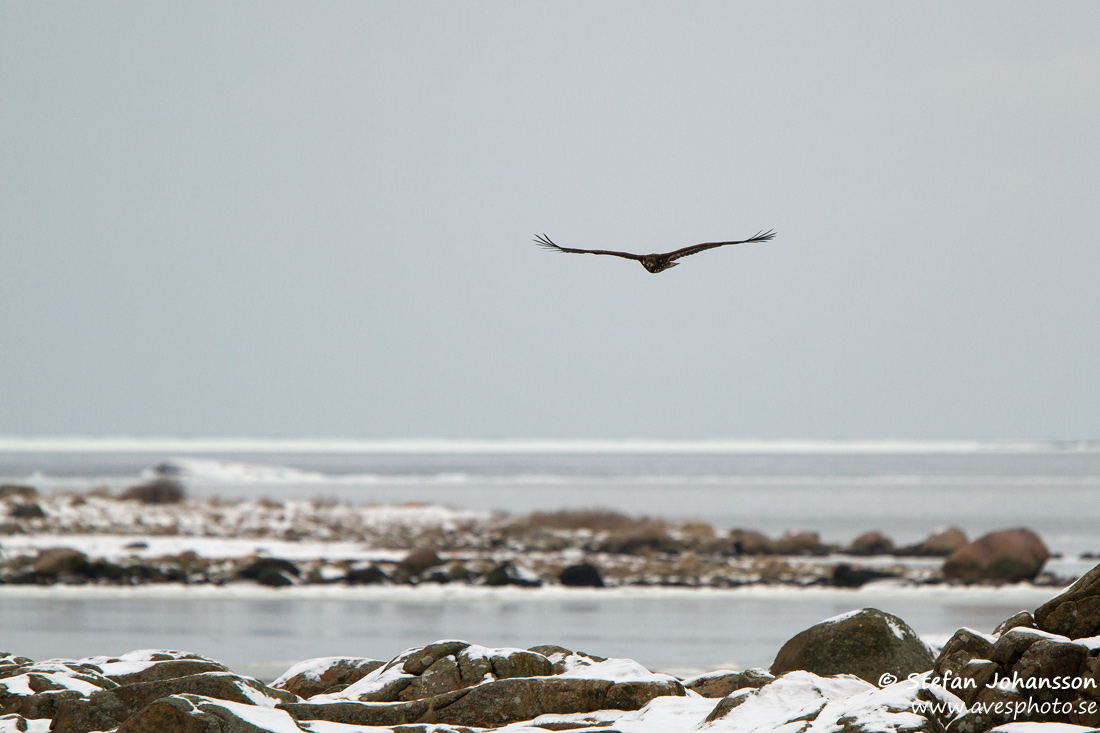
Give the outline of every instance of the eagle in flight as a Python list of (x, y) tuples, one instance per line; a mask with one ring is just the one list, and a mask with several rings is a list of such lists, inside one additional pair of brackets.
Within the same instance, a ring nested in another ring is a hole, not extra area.
[(578, 249), (561, 247), (550, 240), (545, 234), (536, 236), (534, 241), (540, 246), (553, 251), (572, 253), (607, 255), (615, 256), (639, 261), (646, 270), (655, 274), (680, 264), (674, 260), (710, 249), (728, 245), (768, 241), (774, 238), (775, 234), (774, 229), (766, 232), (761, 232), (746, 240), (702, 243), (665, 253), (642, 255), (625, 252), (601, 250)]

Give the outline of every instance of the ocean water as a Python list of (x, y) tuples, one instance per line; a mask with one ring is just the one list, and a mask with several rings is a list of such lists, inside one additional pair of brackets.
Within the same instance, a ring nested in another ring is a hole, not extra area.
[[(228, 498), (321, 498), (359, 503), (425, 502), (521, 514), (535, 510), (605, 507), (636, 515), (708, 521), (719, 529), (746, 526), (775, 536), (786, 531), (815, 530), (827, 541), (846, 542), (865, 530), (882, 530), (899, 543), (917, 542), (934, 531), (954, 524), (973, 537), (998, 528), (1026, 526), (1040, 534), (1065, 566), (1089, 566), (1079, 555), (1100, 552), (1100, 444), (1026, 443), (443, 442), (172, 440), (0, 440), (0, 482), (28, 483), (43, 491), (80, 491), (99, 486), (120, 489), (162, 470), (178, 474), (192, 495)], [(1003, 589), (910, 588), (877, 584), (855, 591), (830, 589), (644, 590), (593, 591), (489, 589), (198, 589), (0, 588), (0, 648), (37, 658), (118, 654), (136, 648), (176, 648), (208, 654), (243, 672), (270, 679), (291, 663), (313, 656), (348, 655), (388, 658), (408, 647), (454, 637), (493, 647), (554, 643), (607, 656), (627, 656), (656, 669), (688, 671), (767, 665), (786, 639), (822, 618), (869, 605), (900, 615), (931, 642), (942, 641), (960, 625), (987, 631), (1016, 610), (1033, 609), (1058, 591), (1027, 586)]]

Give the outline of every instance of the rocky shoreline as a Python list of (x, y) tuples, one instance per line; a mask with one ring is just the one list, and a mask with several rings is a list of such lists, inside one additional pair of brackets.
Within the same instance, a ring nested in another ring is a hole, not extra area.
[(672, 522), (602, 510), (539, 512), (521, 517), (427, 505), (352, 505), (320, 501), (200, 501), (187, 499), (180, 483), (160, 478), (113, 495), (106, 491), (42, 495), (29, 486), (0, 486), (0, 584), (73, 584), (140, 585), (152, 583), (223, 584), (241, 582), (277, 587), (316, 584), (451, 584), (534, 586), (553, 585), (598, 587), (659, 586), (728, 588), (755, 584), (854, 588), (879, 579), (912, 584), (1027, 582), (1060, 588), (1075, 579), (1042, 571), (1051, 554), (1039, 536), (1021, 527), (993, 533), (971, 541), (957, 527), (935, 532), (919, 543), (900, 547), (880, 532), (868, 531), (842, 546), (823, 542), (815, 532), (799, 532), (773, 538), (747, 528), (720, 532), (704, 522)]
[(857, 733), (1061, 733), (1097, 731), (1100, 720), (1100, 564), (1060, 595), (1031, 612), (1025, 610), (1005, 620), (990, 634), (960, 628), (940, 650), (930, 650), (901, 618), (867, 608), (824, 620), (790, 639), (778, 652), (770, 669), (720, 670), (686, 679), (651, 672), (630, 659), (612, 659), (551, 645), (522, 649), (493, 649), (451, 639), (407, 650), (390, 661), (335, 656), (296, 663), (270, 685), (234, 673), (213, 659), (176, 651), (142, 650), (115, 657), (38, 661), (0, 652), (0, 732), (221, 733), (466, 733), (477, 731), (520, 733), (573, 730), (595, 733), (673, 733), (680, 731), (751, 731)]

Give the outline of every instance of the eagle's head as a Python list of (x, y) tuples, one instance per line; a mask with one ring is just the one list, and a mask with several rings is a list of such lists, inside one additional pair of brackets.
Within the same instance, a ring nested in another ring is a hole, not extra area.
[(641, 263), (648, 272), (655, 274), (680, 264), (679, 263), (663, 258), (657, 255), (649, 255), (641, 259)]

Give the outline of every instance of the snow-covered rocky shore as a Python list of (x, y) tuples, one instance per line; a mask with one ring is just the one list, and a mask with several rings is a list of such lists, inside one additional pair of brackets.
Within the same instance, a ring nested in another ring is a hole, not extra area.
[(859, 586), (880, 579), (917, 583), (1025, 581), (1050, 586), (1066, 585), (1074, 578), (1042, 570), (1050, 555), (1040, 537), (1018, 528), (971, 541), (958, 529), (937, 530), (916, 546), (898, 547), (880, 532), (868, 531), (843, 546), (823, 542), (815, 532), (803, 532), (772, 538), (745, 528), (720, 533), (704, 522), (671, 522), (598, 510), (534, 513), (522, 517), (429, 505), (354, 505), (320, 501), (248, 501), (188, 500), (174, 482), (161, 479), (115, 495), (102, 492), (39, 495), (32, 487), (0, 486), (0, 584), (84, 583), (130, 585), (165, 582), (216, 584), (252, 582), (270, 586), (452, 583), (510, 585), (734, 587), (755, 584)]
[(493, 649), (450, 639), (410, 649), (390, 660), (332, 657), (296, 663), (270, 685), (234, 673), (213, 659), (177, 651), (143, 650), (117, 656), (36, 661), (0, 652), (0, 731), (155, 733), (452, 733), (489, 730), (513, 733), (577, 730), (605, 733), (676, 733), (680, 731), (884, 732), (1017, 733), (1063, 733), (1099, 730), (1100, 710), (1100, 569), (1098, 565), (1067, 590), (1031, 612), (1023, 611), (1006, 620), (990, 635), (960, 628), (939, 651), (929, 649), (901, 618), (869, 608), (827, 619), (794, 636), (780, 648), (770, 669), (718, 670), (686, 679), (651, 672), (630, 659), (612, 659), (551, 645), (522, 649)]

